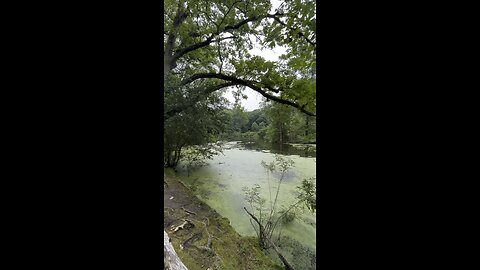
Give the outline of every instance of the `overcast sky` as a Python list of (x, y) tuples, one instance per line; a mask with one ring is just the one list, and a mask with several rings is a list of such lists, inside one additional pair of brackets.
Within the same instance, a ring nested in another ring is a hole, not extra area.
[[(267, 48), (262, 51), (259, 45), (255, 46), (256, 42), (254, 42), (254, 48), (248, 52), (252, 55), (256, 55), (261, 56), (265, 59), (269, 61), (277, 61), (280, 55), (286, 52), (286, 48), (282, 47), (275, 47), (272, 51), (272, 49)], [(254, 91), (249, 88), (245, 88), (244, 94), (249, 98), (245, 99), (241, 99), (240, 103), (244, 107), (246, 111), (252, 111), (259, 108), (262, 101), (263, 96), (257, 92)], [(234, 103), (235, 99), (230, 89), (225, 92), (224, 96), (231, 102)], [(281, 1), (275, 0), (271, 0), (272, 6), (272, 13), (281, 3)]]

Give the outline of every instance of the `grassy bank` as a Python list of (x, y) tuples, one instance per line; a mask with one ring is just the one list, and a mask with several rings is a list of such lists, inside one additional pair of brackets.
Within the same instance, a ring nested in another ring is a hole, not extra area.
[[(165, 174), (164, 205), (164, 228), (172, 240), (172, 244), (181, 260), (190, 270), (221, 269), (284, 269), (262, 252), (255, 237), (243, 237), (234, 230), (229, 221), (221, 216), (207, 205), (199, 200), (192, 192), (176, 179), (175, 174), (170, 170), (166, 170)], [(178, 226), (184, 224), (182, 229), (175, 230)]]

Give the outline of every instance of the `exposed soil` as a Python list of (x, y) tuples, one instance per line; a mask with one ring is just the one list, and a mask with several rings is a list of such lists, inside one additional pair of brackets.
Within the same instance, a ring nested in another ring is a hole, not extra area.
[[(170, 178), (166, 177), (168, 178), (166, 186), (164, 183), (164, 206), (166, 211), (168, 210), (172, 211), (174, 210), (178, 211), (183, 212), (182, 218), (188, 218), (193, 215), (188, 212), (195, 213), (199, 216), (210, 217), (214, 217), (218, 214), (213, 210), (203, 203), (196, 198), (190, 190), (181, 183), (175, 179), (171, 177)], [(165, 215), (164, 222), (164, 229), (165, 229), (180, 218), (176, 215)]]

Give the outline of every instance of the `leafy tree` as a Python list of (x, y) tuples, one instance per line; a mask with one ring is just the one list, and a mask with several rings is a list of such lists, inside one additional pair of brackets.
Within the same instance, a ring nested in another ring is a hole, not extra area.
[[(259, 109), (248, 112), (244, 111), (238, 104), (233, 108), (227, 110), (230, 120), (230, 128), (222, 137), (223, 140), (236, 140), (261, 141), (275, 143), (301, 143), (314, 142), (316, 138), (316, 127), (315, 118), (307, 115), (293, 108), (286, 105), (271, 102), (267, 102)], [(249, 121), (245, 122), (247, 117)]]
[(291, 122), (292, 117), (294, 112), (292, 108), (282, 104), (273, 103), (266, 106), (265, 109), (265, 113), (269, 120), (269, 124), (267, 130), (267, 135), (269, 139), (272, 143), (284, 143), (288, 142), (290, 138)]
[(258, 122), (253, 122), (252, 127), (251, 125), (251, 130), (255, 132), (258, 132), (260, 128), (258, 124), (256, 123)]
[(245, 127), (248, 121), (248, 117), (242, 106), (236, 103), (231, 111), (231, 130), (234, 132), (245, 132), (246, 128)]
[[(315, 95), (316, 38), (315, 15), (316, 2), (303, 0), (284, 1), (276, 10), (271, 10), (270, 0), (165, 0), (164, 5), (164, 84), (165, 108), (164, 119), (166, 120), (186, 110), (219, 90), (236, 86), (238, 95), (242, 96), (242, 90), (248, 87), (270, 100), (297, 108), (307, 115), (315, 115), (316, 100)], [(264, 47), (284, 46), (288, 49), (278, 62), (268, 61), (261, 57), (250, 55), (249, 50), (253, 48), (255, 42)]]
[(293, 109), (291, 116), (288, 120), (287, 124), (289, 128), (288, 131), (288, 136), (289, 142), (298, 142), (302, 143), (315, 141), (316, 137), (316, 126), (315, 119), (312, 117), (299, 112)]
[(196, 147), (190, 152), (193, 156), (188, 160), (187, 164), (198, 164), (198, 157), (211, 158), (213, 154), (219, 150), (213, 143), (217, 141), (217, 136), (226, 129), (227, 118), (225, 111), (227, 100), (218, 93), (210, 96), (205, 100), (197, 103), (171, 118), (165, 121), (164, 140), (164, 165), (168, 167), (176, 167), (182, 157), (182, 150), (187, 147)]

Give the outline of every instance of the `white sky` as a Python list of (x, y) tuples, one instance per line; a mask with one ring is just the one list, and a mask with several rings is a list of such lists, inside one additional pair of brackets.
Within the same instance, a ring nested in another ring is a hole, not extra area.
[[(257, 92), (250, 89), (251, 88), (247, 88), (242, 92), (249, 98), (240, 100), (241, 105), (245, 108), (246, 111), (252, 111), (259, 108), (262, 101), (263, 96)], [(277, 61), (280, 55), (286, 52), (286, 48), (277, 46), (273, 49), (266, 48), (262, 51), (260, 48), (260, 45), (257, 44), (253, 49), (249, 51), (251, 55), (256, 55), (261, 56), (265, 59), (269, 61)], [(230, 88), (225, 92), (224, 96), (233, 104), (235, 101), (235, 99)], [(272, 6), (272, 13), (282, 2), (278, 0), (271, 0)], [(256, 44), (256, 42), (253, 43)]]

